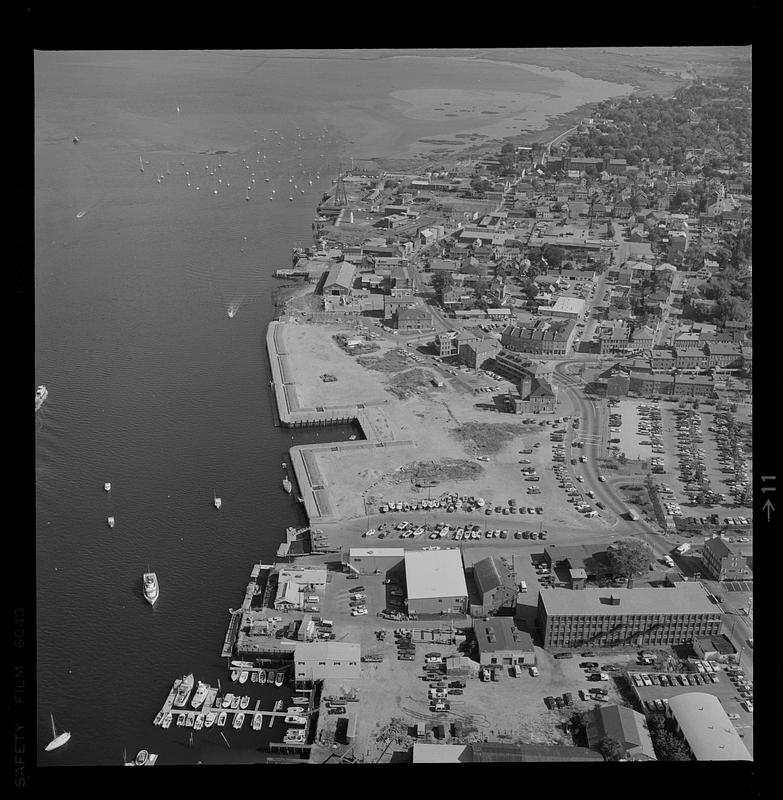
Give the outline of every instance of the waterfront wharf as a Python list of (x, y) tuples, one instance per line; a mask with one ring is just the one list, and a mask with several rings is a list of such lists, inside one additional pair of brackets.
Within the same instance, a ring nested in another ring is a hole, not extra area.
[(243, 609), (239, 609), (231, 612), (231, 617), (228, 628), (221, 651), (221, 657), (226, 658), (230, 658), (233, 653), (233, 649), (237, 634), (241, 621)]

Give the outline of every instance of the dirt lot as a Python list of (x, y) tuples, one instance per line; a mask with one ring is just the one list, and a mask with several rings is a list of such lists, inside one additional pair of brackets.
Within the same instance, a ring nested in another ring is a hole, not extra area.
[[(363, 655), (380, 654), (384, 656), (382, 663), (363, 663), (361, 679), (345, 684), (346, 688), (356, 688), (361, 702), (349, 705), (360, 717), (355, 753), (377, 758), (383, 748), (377, 746), (374, 735), (394, 718), (402, 718), (410, 724), (461, 721), (467, 738), (518, 740), (533, 743), (571, 743), (561, 726), (574, 710), (587, 710), (594, 705), (593, 701), (579, 699), (578, 690), (595, 685), (586, 680), (584, 671), (578, 667), (580, 657), (560, 661), (536, 647), (536, 654), (540, 675), (534, 678), (526, 671), (521, 678), (511, 677), (506, 671), (497, 682), (483, 682), (478, 679), (465, 679), (467, 684), (463, 694), (449, 697), (450, 711), (444, 714), (430, 712), (427, 696), (428, 683), (421, 679), (424, 652), (440, 652), (444, 657), (457, 652), (457, 646), (438, 644), (417, 644), (415, 661), (397, 661), (393, 630), (401, 625), (411, 627), (412, 623), (397, 623), (378, 618), (375, 613), (385, 603), (382, 576), (362, 576), (356, 581), (339, 574), (334, 574), (321, 616), (333, 619), (337, 640), (361, 641)], [(351, 617), (348, 608), (348, 590), (358, 584), (364, 587), (368, 596), (369, 616)], [(574, 706), (570, 709), (547, 711), (542, 699), (548, 695), (560, 695), (567, 691), (573, 692)], [(600, 656), (601, 663), (627, 663), (628, 655)], [(609, 703), (621, 699), (613, 682), (600, 684), (609, 690)], [(376, 640), (375, 630), (388, 630), (386, 642)], [(326, 686), (324, 694), (340, 693), (342, 685)], [(330, 725), (330, 717), (322, 715), (323, 724)]]

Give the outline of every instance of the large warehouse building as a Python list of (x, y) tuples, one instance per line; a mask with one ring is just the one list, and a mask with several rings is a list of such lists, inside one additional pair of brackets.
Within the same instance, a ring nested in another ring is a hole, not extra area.
[(405, 571), (407, 591), (407, 604), (409, 613), (421, 614), (466, 613), (468, 600), (468, 592), (460, 549), (430, 551), (405, 551)]
[(609, 647), (621, 645), (646, 646), (666, 646), (689, 643), (697, 638), (717, 635), (720, 631), (722, 614), (720, 608), (711, 602), (704, 587), (698, 582), (679, 582), (674, 588), (590, 589), (554, 589), (540, 593), (536, 623), (545, 648)]
[(752, 760), (751, 755), (742, 741), (737, 730), (727, 715), (718, 698), (710, 694), (698, 692), (692, 692), (669, 698), (666, 715), (675, 721), (678, 732), (687, 745), (694, 760)]

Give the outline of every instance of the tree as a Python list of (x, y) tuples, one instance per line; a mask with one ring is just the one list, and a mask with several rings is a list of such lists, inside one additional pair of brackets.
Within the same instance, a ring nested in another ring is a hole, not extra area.
[(563, 248), (556, 246), (547, 244), (542, 247), (542, 254), (549, 265), (556, 269), (560, 268), (565, 256), (565, 251)]
[(607, 551), (607, 557), (613, 573), (618, 576), (630, 578), (647, 570), (653, 557), (653, 553), (648, 546), (639, 540), (629, 539), (617, 542), (615, 548)]
[(626, 754), (624, 749), (620, 743), (616, 739), (609, 737), (605, 737), (601, 742), (598, 748), (601, 753), (604, 757), (606, 761), (618, 761), (625, 757)]
[(432, 280), (432, 285), (438, 301), (442, 303), (443, 301), (444, 292), (448, 289), (453, 287), (454, 283), (452, 273), (445, 271), (438, 271), (434, 273)]

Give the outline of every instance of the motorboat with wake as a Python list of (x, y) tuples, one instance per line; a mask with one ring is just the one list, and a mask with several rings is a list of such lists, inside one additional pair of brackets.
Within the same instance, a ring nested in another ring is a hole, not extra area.
[(222, 504), (222, 500), (219, 496), (218, 498), (214, 492), (213, 493), (213, 500), (215, 508), (220, 509)]
[(107, 523), (110, 528), (113, 528), (115, 524), (115, 520), (114, 516), (111, 516), (107, 517)]

